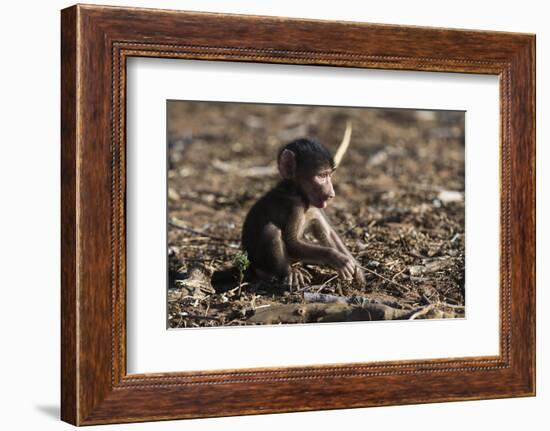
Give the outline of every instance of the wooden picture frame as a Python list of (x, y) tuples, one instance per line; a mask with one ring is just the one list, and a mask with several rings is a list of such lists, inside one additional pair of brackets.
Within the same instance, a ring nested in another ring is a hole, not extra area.
[[(62, 54), (62, 150), (62, 233), (61, 420), (80, 425), (360, 407), (535, 395), (535, 35), (523, 34), (232, 15), (79, 5), (62, 10), (61, 42)], [(237, 370), (143, 374), (126, 374), (125, 189), (125, 135), (126, 59), (132, 56), (314, 65), (401, 70), (455, 72), (499, 75), (500, 88), (501, 209), (500, 230), (500, 355), (494, 356)]]

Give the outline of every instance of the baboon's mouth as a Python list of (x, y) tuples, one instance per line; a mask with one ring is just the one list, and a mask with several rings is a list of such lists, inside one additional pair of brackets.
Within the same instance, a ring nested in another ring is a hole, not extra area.
[(314, 203), (314, 206), (318, 208), (323, 209), (327, 207), (328, 205), (328, 201), (327, 199), (323, 199)]

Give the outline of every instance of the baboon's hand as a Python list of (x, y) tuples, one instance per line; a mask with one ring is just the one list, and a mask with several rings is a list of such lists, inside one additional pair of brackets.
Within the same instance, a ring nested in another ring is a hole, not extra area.
[(332, 250), (331, 256), (331, 260), (330, 264), (338, 273), (341, 277), (347, 280), (353, 279), (355, 271), (355, 262), (353, 258), (347, 255), (336, 250)]

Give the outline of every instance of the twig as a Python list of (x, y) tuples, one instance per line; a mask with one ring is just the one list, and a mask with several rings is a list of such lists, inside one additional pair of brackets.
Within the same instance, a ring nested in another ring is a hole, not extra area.
[(393, 281), (397, 277), (403, 273), (407, 270), (407, 267), (404, 268), (400, 271), (397, 273), (393, 275), (391, 280)]
[(342, 141), (338, 148), (334, 157), (335, 166), (337, 167), (340, 163), (349, 146), (351, 138), (352, 130), (352, 125), (351, 121), (347, 121), (346, 127)]
[(168, 224), (173, 227), (177, 228), (196, 235), (204, 236), (208, 238), (216, 241), (220, 241), (226, 243), (230, 242), (228, 245), (233, 248), (239, 248), (239, 246), (235, 244), (231, 244), (239, 241), (231, 238), (224, 238), (208, 234), (208, 233), (196, 230), (185, 225), (178, 220), (174, 219), (170, 221), (169, 220)]
[(427, 297), (425, 293), (422, 293), (421, 296), (422, 300), (424, 300), (427, 304), (431, 304), (434, 303), (430, 300), (431, 299)]
[(187, 314), (180, 314), (181, 318), (185, 319), (187, 318), (191, 319), (204, 320), (211, 320), (218, 321), (219, 323), (220, 319), (217, 317), (210, 316), (206, 316)]
[(403, 289), (407, 292), (410, 292), (411, 289), (408, 287), (392, 280), (368, 268), (358, 265), (359, 267), (368, 272), (373, 274), (386, 281)]
[(312, 289), (317, 289), (315, 293), (318, 293), (329, 283), (338, 277), (338, 273), (321, 284), (310, 285), (308, 286), (304, 286), (298, 289), (295, 293), (299, 293), (305, 290)]
[(433, 304), (429, 304), (429, 305), (414, 313), (409, 317), (409, 320), (415, 320), (416, 318), (426, 314), (434, 308), (436, 306)]
[(335, 295), (329, 294), (316, 293), (304, 292), (304, 300), (307, 302), (333, 303), (350, 303), (349, 298), (342, 296)]
[(316, 293), (318, 293), (329, 283), (338, 277), (338, 274), (335, 275), (327, 280), (323, 283), (321, 285), (317, 291), (316, 289)]
[(438, 304), (436, 305), (446, 307), (453, 309), (465, 309), (465, 306), (463, 305), (458, 305), (450, 304), (446, 302), (438, 302)]
[(188, 295), (183, 295), (183, 293), (178, 297), (176, 298), (168, 299), (168, 302), (174, 302), (183, 300), (188, 299), (196, 299), (195, 297)]
[(243, 283), (241, 283), (236, 287), (225, 292), (225, 293), (229, 293), (233, 294), (235, 291), (239, 290), (243, 287), (249, 285), (248, 281)]

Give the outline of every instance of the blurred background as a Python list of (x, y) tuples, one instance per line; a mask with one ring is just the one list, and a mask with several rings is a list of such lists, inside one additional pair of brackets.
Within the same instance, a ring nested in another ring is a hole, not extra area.
[[(298, 137), (315, 137), (334, 153), (341, 142), (348, 120), (353, 128), (350, 146), (334, 176), (335, 198), (326, 210), (327, 216), (359, 263), (374, 272), (367, 273), (367, 289), (360, 292), (348, 285), (343, 293), (392, 300), (403, 306), (415, 306), (436, 302), (448, 304), (454, 312), (430, 317), (464, 316), (464, 112), (369, 108), (357, 108), (176, 101), (169, 101), (167, 107), (169, 169), (168, 173), (169, 265), (172, 276), (169, 288), (169, 321), (172, 328), (191, 323), (181, 318), (182, 312), (210, 310), (225, 323), (246, 324), (245, 320), (236, 318), (237, 310), (226, 304), (217, 308), (212, 302), (216, 296), (208, 295), (208, 305), (192, 295), (182, 295), (178, 274), (187, 274), (196, 263), (215, 270), (232, 261), (239, 252), (241, 228), (246, 213), (259, 197), (277, 183), (276, 155), (280, 147)], [(324, 286), (322, 293), (343, 294), (337, 280)], [(270, 292), (272, 300), (284, 303), (301, 300), (275, 292)], [(320, 268), (313, 270), (316, 284), (324, 282), (331, 274)], [(220, 321), (210, 320), (192, 325), (218, 325)], [(191, 296), (194, 301), (176, 299)]]

